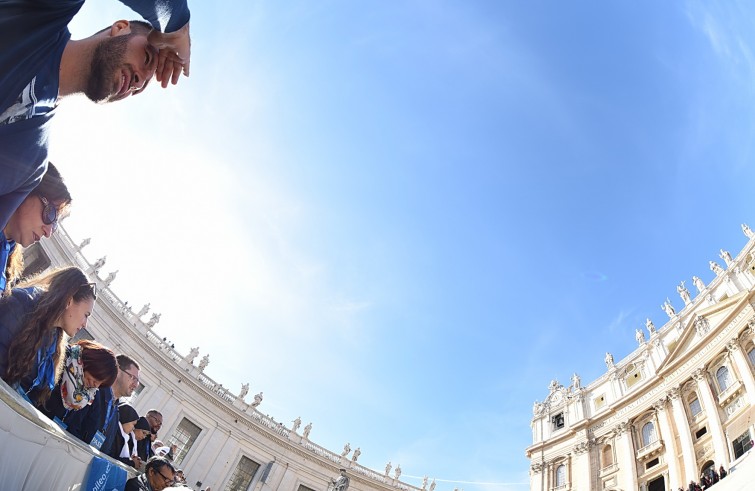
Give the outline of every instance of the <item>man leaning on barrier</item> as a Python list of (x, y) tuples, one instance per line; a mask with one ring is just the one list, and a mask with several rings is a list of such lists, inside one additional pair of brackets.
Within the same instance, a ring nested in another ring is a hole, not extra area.
[(154, 75), (165, 88), (169, 82), (176, 83), (182, 73), (188, 77), (190, 58), (189, 11), (186, 0), (121, 0), (149, 22), (120, 20), (85, 39), (73, 40), (67, 26), (83, 5), (85, 0), (0, 0), (0, 229), (4, 228), (10, 216), (32, 189), (38, 184), (46, 169), (49, 126), (59, 99), (72, 94), (83, 94), (95, 102), (110, 102), (124, 99), (142, 92)]

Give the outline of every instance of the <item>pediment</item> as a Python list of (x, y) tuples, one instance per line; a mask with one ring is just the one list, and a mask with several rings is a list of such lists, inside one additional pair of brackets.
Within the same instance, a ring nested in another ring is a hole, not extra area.
[(673, 345), (672, 349), (657, 371), (659, 375), (668, 370), (672, 369), (686, 358), (689, 353), (693, 353), (696, 347), (707, 342), (719, 331), (721, 326), (726, 324), (729, 320), (735, 316), (748, 301), (753, 292), (743, 291), (734, 296), (727, 298), (707, 307), (697, 309), (683, 319), (682, 334)]

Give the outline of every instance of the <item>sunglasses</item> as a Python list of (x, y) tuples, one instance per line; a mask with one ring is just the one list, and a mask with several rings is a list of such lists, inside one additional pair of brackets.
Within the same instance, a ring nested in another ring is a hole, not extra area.
[(58, 223), (58, 209), (56, 205), (52, 204), (43, 196), (39, 196), (40, 199), (43, 205), (42, 218), (44, 224), (48, 225), (52, 225), (53, 233), (57, 229)]
[(78, 289), (81, 290), (86, 288), (90, 289), (94, 299), (96, 300), (97, 297), (96, 292), (96, 283), (92, 282), (84, 284)]

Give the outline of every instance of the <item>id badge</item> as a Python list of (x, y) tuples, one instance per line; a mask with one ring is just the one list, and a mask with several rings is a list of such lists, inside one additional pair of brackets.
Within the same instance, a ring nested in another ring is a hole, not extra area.
[(101, 432), (103, 431), (97, 431), (90, 443), (91, 446), (99, 450), (104, 442), (105, 440), (105, 435)]

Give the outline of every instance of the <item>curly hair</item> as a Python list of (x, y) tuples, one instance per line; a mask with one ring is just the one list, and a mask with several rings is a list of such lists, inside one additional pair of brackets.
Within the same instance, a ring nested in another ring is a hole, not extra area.
[[(35, 309), (23, 316), (21, 329), (10, 344), (8, 351), (8, 366), (5, 379), (11, 385), (17, 383), (33, 371), (38, 351), (51, 344), (57, 343), (53, 359), (55, 370), (55, 381), (59, 379), (62, 370), (65, 350), (64, 346), (68, 338), (63, 329), (54, 325), (63, 315), (70, 301), (77, 302), (89, 299), (96, 299), (96, 295), (85, 274), (78, 268), (70, 267), (65, 269), (49, 272), (26, 282), (22, 286), (34, 286), (43, 291), (36, 300)], [(36, 389), (34, 396), (38, 405), (44, 403), (50, 396), (49, 386)], [(0, 303), (10, 301), (11, 297), (6, 297)]]

